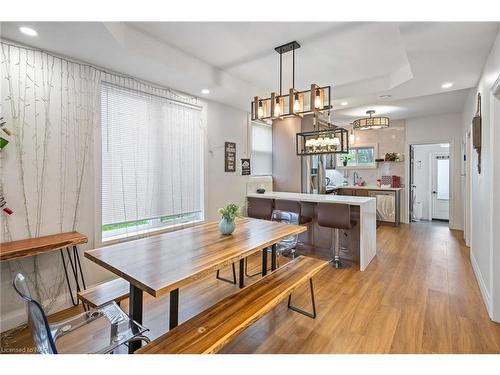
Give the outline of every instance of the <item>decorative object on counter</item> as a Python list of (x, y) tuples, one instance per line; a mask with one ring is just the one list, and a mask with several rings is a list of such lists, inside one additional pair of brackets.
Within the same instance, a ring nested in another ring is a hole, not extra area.
[(232, 142), (225, 142), (225, 172), (235, 172), (236, 170), (236, 143)]
[[(256, 95), (251, 104), (251, 120), (263, 120), (288, 117), (293, 116), (302, 116), (306, 114), (317, 113), (330, 110), (332, 108), (331, 103), (331, 86), (327, 86), (321, 87), (315, 84), (311, 84), (310, 90), (299, 91), (295, 89), (295, 51), (301, 47), (297, 41), (293, 41), (277, 47), (274, 49), (279, 55), (279, 95), (273, 92), (269, 98), (260, 98)], [(287, 94), (283, 94), (282, 86), (283, 68), (283, 54), (292, 52), (292, 85)]]
[(397, 161), (397, 153), (386, 153), (385, 156), (385, 161)]
[(479, 175), (481, 172), (481, 152), (482, 136), (481, 103), (481, 95), (482, 94), (478, 93), (477, 102), (477, 110), (475, 115), (472, 121), (472, 130), (473, 146), (476, 151), (478, 155), (478, 162), (477, 166)]
[(392, 182), (392, 176), (381, 176), (381, 185), (384, 186), (384, 185), (386, 186), (390, 186)]
[(347, 166), (349, 160), (353, 159), (352, 158), (351, 154), (344, 154), (340, 155), (340, 157), (341, 161), (342, 159), (343, 166)]
[(369, 117), (358, 119), (353, 122), (353, 129), (358, 130), (366, 130), (386, 128), (389, 127), (389, 121), (390, 123), (389, 117), (385, 117), (381, 116), (371, 117), (376, 112), (373, 110), (369, 110), (365, 112)]
[(13, 212), (7, 205), (7, 203), (3, 195), (1, 195), (0, 198), (0, 207), (3, 211), (4, 212), (8, 215), (14, 214), (13, 213)]
[(241, 159), (242, 171), (242, 175), (251, 175), (251, 168), (250, 159)]
[(256, 191), (256, 193), (260, 194), (264, 194), (266, 190), (263, 188), (258, 188)]
[(376, 185), (379, 189), (380, 188), (382, 183), (381, 179), (377, 179), (376, 181)]
[[(343, 153), (349, 153), (348, 136), (348, 131), (329, 122), (318, 119), (315, 114), (313, 121), (313, 125), (316, 130), (298, 133), (296, 135), (296, 154), (300, 156)], [(320, 123), (328, 129), (323, 130), (319, 130)]]
[(401, 186), (401, 180), (400, 176), (392, 176), (391, 183), (391, 187), (394, 188), (400, 188)]
[(240, 211), (239, 207), (235, 204), (232, 203), (218, 210), (219, 213), (222, 217), (219, 223), (219, 228), (220, 232), (224, 235), (228, 235), (232, 234), (235, 229), (235, 219), (240, 216)]

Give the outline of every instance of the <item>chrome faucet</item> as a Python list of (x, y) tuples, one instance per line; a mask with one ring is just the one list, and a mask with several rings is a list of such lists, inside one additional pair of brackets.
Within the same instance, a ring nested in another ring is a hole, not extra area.
[(356, 185), (359, 177), (359, 175), (357, 171), (354, 171), (353, 176), (353, 185)]

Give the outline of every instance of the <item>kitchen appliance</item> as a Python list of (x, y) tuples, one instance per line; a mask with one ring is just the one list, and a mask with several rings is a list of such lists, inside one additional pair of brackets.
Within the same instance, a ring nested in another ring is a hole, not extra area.
[(396, 197), (398, 192), (394, 191), (381, 191), (371, 190), (368, 192), (368, 196), (376, 198), (376, 207), (377, 221), (393, 223), (394, 224), (399, 224), (399, 215), (396, 213), (399, 212), (399, 203)]

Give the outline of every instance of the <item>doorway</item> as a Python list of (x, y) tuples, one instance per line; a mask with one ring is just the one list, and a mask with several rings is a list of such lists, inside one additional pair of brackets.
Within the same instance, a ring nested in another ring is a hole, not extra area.
[(410, 190), (409, 209), (411, 222), (439, 220), (440, 221), (449, 221), (450, 202), (450, 155), (449, 151), (450, 147), (450, 143), (439, 143), (435, 144), (410, 145)]

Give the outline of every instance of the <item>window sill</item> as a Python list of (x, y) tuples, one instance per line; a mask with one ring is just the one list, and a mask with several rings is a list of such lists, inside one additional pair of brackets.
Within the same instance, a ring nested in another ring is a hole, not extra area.
[(371, 169), (377, 169), (377, 165), (375, 164), (371, 164), (369, 165), (365, 165), (349, 166), (337, 165), (337, 169), (342, 170), (352, 170)]
[(104, 239), (101, 240), (101, 245), (106, 246), (129, 241), (138, 239), (143, 238), (150, 237), (174, 231), (180, 229), (191, 227), (204, 223), (206, 221), (203, 219), (182, 223), (176, 224), (171, 226), (161, 227), (154, 228), (141, 230), (133, 232), (135, 234), (121, 234)]

